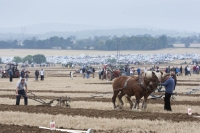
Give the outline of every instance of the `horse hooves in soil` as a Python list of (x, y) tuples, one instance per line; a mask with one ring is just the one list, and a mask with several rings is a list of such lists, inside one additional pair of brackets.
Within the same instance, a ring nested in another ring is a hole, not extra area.
[(122, 109), (124, 107), (122, 106), (118, 106), (118, 109)]

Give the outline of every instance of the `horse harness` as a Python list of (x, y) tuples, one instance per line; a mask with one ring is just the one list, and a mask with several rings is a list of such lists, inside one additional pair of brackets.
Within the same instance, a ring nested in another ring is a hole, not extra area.
[[(140, 82), (138, 84), (144, 89), (147, 91), (148, 91), (148, 87), (144, 84), (144, 79), (142, 78), (142, 74), (141, 74), (137, 77), (139, 78), (138, 82)], [(126, 88), (127, 86), (128, 81), (133, 77), (129, 77), (124, 83), (124, 85), (122, 89)]]

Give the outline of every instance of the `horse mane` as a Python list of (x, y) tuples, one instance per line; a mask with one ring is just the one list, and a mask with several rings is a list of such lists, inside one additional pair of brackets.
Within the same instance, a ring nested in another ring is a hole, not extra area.
[(151, 79), (152, 77), (152, 71), (146, 71), (144, 74), (144, 75), (147, 79)]
[(155, 74), (159, 80), (160, 81), (161, 81), (163, 73), (154, 71)]

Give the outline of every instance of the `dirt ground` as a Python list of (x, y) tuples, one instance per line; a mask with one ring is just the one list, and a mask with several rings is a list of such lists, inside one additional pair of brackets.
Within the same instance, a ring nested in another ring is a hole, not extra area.
[[(114, 110), (111, 102), (112, 94), (112, 83), (105, 80), (98, 80), (97, 74), (94, 78), (85, 79), (80, 76), (82, 75), (76, 74), (73, 80), (68, 77), (68, 74), (71, 69), (63, 68), (60, 65), (55, 68), (44, 68), (49, 73), (44, 81), (37, 81), (33, 78), (29, 78), (28, 82), (28, 87), (29, 91), (34, 93), (46, 101), (63, 96), (70, 96), (71, 100), (71, 108), (55, 107), (44, 106), (34, 101), (29, 97), (29, 106), (23, 106), (23, 98), (20, 106), (15, 106), (15, 87), (19, 79), (13, 79), (13, 82), (9, 82), (9, 79), (4, 78), (0, 79), (0, 116), (3, 118), (8, 117), (4, 120), (0, 119), (0, 124), (1, 128), (0, 133), (15, 132), (36, 132), (46, 133), (51, 131), (38, 129), (38, 126), (48, 126), (51, 119), (47, 117), (39, 118), (43, 115), (48, 115), (52, 118), (57, 117), (64, 119), (54, 119), (59, 122), (59, 127), (70, 129), (85, 130), (89, 128), (94, 129), (94, 132), (101, 133), (113, 133), (118, 132), (127, 133), (131, 132), (144, 133), (158, 133), (167, 128), (169, 133), (182, 132), (190, 129), (192, 125), (196, 130), (192, 129), (192, 132), (197, 133), (200, 129), (198, 126), (200, 118), (193, 116), (200, 116), (199, 108), (200, 102), (200, 92), (196, 92), (191, 94), (185, 94), (193, 89), (199, 89), (199, 81), (200, 75), (184, 76), (178, 76), (178, 82), (176, 88), (177, 95), (174, 100), (171, 101), (172, 105), (172, 112), (163, 111), (163, 99), (148, 99), (148, 106), (149, 110), (143, 111), (135, 111), (128, 109), (129, 107), (119, 110)], [(17, 118), (17, 115), (11, 116), (16, 113), (29, 114), (30, 120), (25, 121), (21, 118)], [(188, 106), (192, 108), (193, 112), (192, 116), (187, 115)], [(63, 72), (67, 76), (54, 77), (53, 74), (59, 76), (60, 72)], [(159, 96), (165, 94), (162, 92), (156, 92), (155, 95)], [(26, 68), (32, 72), (33, 73), (35, 68)], [(20, 124), (17, 124), (15, 119), (19, 119)], [(147, 126), (142, 128), (140, 123)], [(176, 127), (183, 130), (175, 130)], [(176, 126), (172, 130), (171, 126)], [(131, 100), (135, 101), (134, 96)], [(1, 115), (5, 113), (3, 117)], [(159, 128), (156, 126), (159, 125)], [(70, 122), (70, 124), (66, 122)]]

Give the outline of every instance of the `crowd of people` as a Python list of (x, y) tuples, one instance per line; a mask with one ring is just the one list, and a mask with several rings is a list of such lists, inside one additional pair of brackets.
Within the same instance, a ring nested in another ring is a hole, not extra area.
[(83, 66), (80, 70), (80, 74), (82, 74), (83, 78), (85, 78), (89, 79), (90, 78), (90, 74), (92, 74), (93, 79), (95, 76), (95, 71), (96, 71), (94, 67), (90, 66), (91, 67), (87, 66)]
[[(176, 76), (182, 76), (184, 72), (185, 76), (190, 75), (191, 77), (191, 67), (188, 65), (185, 66), (184, 71), (183, 70), (182, 64), (180, 67), (175, 66), (174, 68), (174, 66), (170, 68), (170, 66), (168, 66), (165, 68), (165, 72), (167, 73), (171, 73), (172, 72), (176, 74)], [(192, 70), (193, 72), (193, 74), (199, 74), (199, 65), (197, 64), (198, 65), (194, 65)]]

